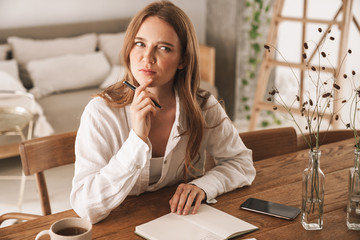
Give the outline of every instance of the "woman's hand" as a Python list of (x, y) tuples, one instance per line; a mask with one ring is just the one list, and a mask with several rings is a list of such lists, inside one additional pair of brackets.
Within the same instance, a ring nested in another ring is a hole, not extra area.
[(146, 87), (153, 81), (150, 79), (144, 84), (139, 86), (135, 91), (134, 98), (130, 108), (132, 117), (132, 127), (135, 133), (145, 142), (150, 132), (151, 126), (151, 114), (155, 115), (157, 110), (155, 106), (150, 97), (151, 96), (154, 98), (150, 93), (146, 91)]
[(193, 214), (197, 213), (201, 203), (205, 198), (205, 192), (200, 188), (194, 185), (190, 184), (180, 184), (177, 189), (175, 193), (169, 202), (171, 211), (181, 215), (186, 215), (188, 214), (193, 203), (195, 201), (194, 207), (192, 211), (192, 215)]

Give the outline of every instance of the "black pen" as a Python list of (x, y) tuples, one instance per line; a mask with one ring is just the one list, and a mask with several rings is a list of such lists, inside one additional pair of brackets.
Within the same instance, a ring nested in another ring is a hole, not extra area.
[[(136, 87), (127, 81), (126, 80), (122, 82), (124, 83), (124, 84), (132, 90), (135, 91), (136, 89)], [(160, 104), (155, 101), (156, 100), (151, 99), (152, 101), (155, 105), (157, 107), (161, 109), (162, 108)]]

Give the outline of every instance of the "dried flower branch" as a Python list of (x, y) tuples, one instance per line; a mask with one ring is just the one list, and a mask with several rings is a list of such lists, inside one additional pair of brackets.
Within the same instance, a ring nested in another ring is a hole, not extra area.
[(350, 80), (352, 89), (353, 90), (349, 99), (350, 106), (349, 117), (349, 122), (345, 123), (343, 119), (341, 117), (341, 120), (348, 129), (352, 129), (354, 133), (354, 138), (355, 146), (354, 146), (359, 152), (360, 150), (360, 136), (358, 132), (358, 125), (355, 123), (360, 123), (360, 115), (358, 114), (360, 111), (360, 84), (356, 84), (355, 80), (355, 76), (356, 74), (355, 70), (352, 70), (351, 76)]
[[(315, 44), (315, 51), (317, 51), (319, 58), (319, 62), (318, 66), (311, 65), (307, 64), (307, 76), (310, 80), (311, 86), (313, 92), (308, 91), (302, 96), (300, 96), (300, 83), (290, 64), (276, 48), (270, 45), (265, 45), (264, 48), (269, 52), (273, 49), (278, 53), (283, 60), (289, 65), (290, 69), (298, 84), (298, 93), (289, 104), (289, 100), (284, 100), (276, 86), (269, 92), (270, 96), (267, 100), (275, 102), (278, 105), (282, 106), (290, 116), (290, 120), (294, 122), (312, 152), (315, 150), (319, 150), (320, 144), (320, 128), (324, 118), (329, 117), (329, 123), (326, 130), (328, 130), (333, 120), (337, 121), (339, 118), (338, 112), (342, 109), (347, 101), (346, 99), (339, 98), (335, 98), (336, 94), (341, 88), (337, 81), (338, 76), (331, 75), (323, 81), (324, 75), (322, 71), (326, 70), (325, 66), (321, 66), (321, 57), (328, 61), (335, 74), (335, 70), (328, 58), (328, 54), (324, 51), (322, 49), (324, 42), (320, 45), (312, 41), (310, 41), (303, 44), (304, 51), (302, 55), (303, 59), (307, 59), (306, 49), (308, 51), (310, 42)], [(294, 114), (294, 106), (296, 103), (300, 103), (300, 99), (303, 99), (300, 108), (300, 115), (305, 118), (306, 123), (305, 130), (303, 130)], [(334, 113), (332, 107), (335, 102), (339, 102), (343, 105)], [(341, 68), (347, 55), (352, 53), (350, 48), (342, 60), (340, 67)], [(335, 40), (335, 38), (330, 35), (329, 40)], [(309, 132), (309, 137), (305, 137), (305, 132)], [(321, 33), (323, 29), (319, 28), (318, 31)], [(348, 75), (344, 74), (343, 77), (346, 79)], [(276, 110), (277, 106), (272, 109)], [(332, 31), (328, 31), (328, 34)]]

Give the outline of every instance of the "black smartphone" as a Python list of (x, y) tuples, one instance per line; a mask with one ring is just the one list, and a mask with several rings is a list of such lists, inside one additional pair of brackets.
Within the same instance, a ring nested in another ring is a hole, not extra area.
[(249, 210), (255, 212), (273, 216), (276, 217), (283, 218), (288, 220), (292, 220), (295, 219), (300, 212), (300, 209), (294, 207), (268, 201), (254, 198), (250, 198), (240, 205), (241, 209)]

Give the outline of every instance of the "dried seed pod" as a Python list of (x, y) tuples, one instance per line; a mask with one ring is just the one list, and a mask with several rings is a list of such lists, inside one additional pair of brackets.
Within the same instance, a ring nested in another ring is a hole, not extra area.
[(326, 57), (326, 53), (325, 52), (321, 52), (322, 57), (326, 58), (324, 57)]
[(348, 123), (347, 125), (346, 123), (346, 128), (350, 128), (350, 123)]
[(343, 74), (343, 77), (346, 79), (347, 78), (347, 74)]
[(332, 94), (330, 93), (325, 93), (321, 96), (324, 98), (326, 98), (330, 96)]
[(270, 48), (270, 46), (265, 44), (264, 47), (264, 48), (269, 50)]
[(342, 103), (346, 103), (347, 101), (348, 100), (343, 100)]
[(270, 92), (268, 93), (273, 96), (274, 94), (275, 96), (276, 92), (277, 91), (273, 90)]
[(319, 27), (318, 30), (318, 32), (322, 33), (320, 32), (322, 32), (322, 28)]
[(356, 73), (353, 69), (352, 74), (352, 75), (356, 75)]
[(339, 118), (339, 115), (337, 114), (335, 117), (336, 122)]
[(311, 70), (316, 71), (316, 69), (313, 65), (311, 68)]
[(275, 106), (274, 105), (273, 110), (277, 110), (277, 107)]
[(351, 54), (352, 52), (352, 50), (350, 49), (348, 49), (348, 53)]
[(340, 88), (340, 86), (338, 84), (334, 83), (333, 86), (335, 89), (339, 90)]
[(268, 99), (267, 97), (267, 101), (271, 101), (272, 100), (270, 96)]
[(296, 100), (299, 101), (300, 101), (300, 98), (297, 94), (296, 96)]
[(332, 36), (331, 35), (330, 40), (334, 41), (332, 40), (334, 40), (336, 39)]
[(304, 44), (304, 48), (307, 49), (308, 49), (308, 45), (306, 41)]
[(313, 102), (310, 98), (309, 101), (310, 106), (313, 106)]
[(306, 59), (307, 57), (306, 53), (303, 53), (302, 57), (303, 55), (303, 59)]

